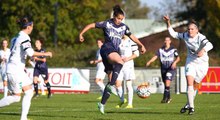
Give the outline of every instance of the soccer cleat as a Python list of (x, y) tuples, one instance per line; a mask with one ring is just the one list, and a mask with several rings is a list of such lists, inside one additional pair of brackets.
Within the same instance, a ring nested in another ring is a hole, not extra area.
[(124, 108), (128, 109), (132, 109), (134, 107), (132, 105), (128, 105)]
[(162, 99), (161, 102), (162, 103), (166, 103), (167, 100), (166, 99)]
[(48, 99), (51, 98), (52, 94), (50, 93), (49, 92), (47, 97)]
[(126, 103), (127, 103), (127, 99), (124, 98), (124, 101), (120, 101), (116, 106), (116, 108), (121, 108), (121, 106)]
[(104, 115), (104, 105), (100, 103), (98, 103), (98, 108), (102, 115), (103, 113)]
[(188, 114), (191, 115), (193, 115), (195, 111), (194, 112), (194, 108), (190, 107), (189, 110)]
[(173, 100), (170, 98), (166, 100), (166, 103), (169, 103)]
[(102, 96), (101, 96), (97, 98), (97, 100), (101, 100), (102, 98)]
[(42, 92), (41, 94), (42, 96), (46, 95), (46, 92)]
[(180, 113), (185, 113), (188, 109), (189, 111), (189, 105), (186, 104), (182, 109), (181, 107)]

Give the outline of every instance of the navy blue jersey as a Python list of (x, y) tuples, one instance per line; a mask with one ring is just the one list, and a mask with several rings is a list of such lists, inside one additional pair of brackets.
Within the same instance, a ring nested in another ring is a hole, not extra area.
[[(46, 62), (40, 61), (36, 61), (35, 68), (42, 69), (47, 69), (47, 65)], [(44, 53), (45, 51), (46, 50), (41, 48), (40, 50), (35, 50), (36, 52), (40, 52)], [(39, 56), (36, 58), (40, 58), (41, 59), (46, 57), (44, 56)]]
[(119, 24), (121, 25), (116, 25), (113, 20), (114, 19), (110, 19), (105, 21), (95, 23), (95, 27), (97, 28), (101, 28), (103, 30), (105, 39), (105, 43), (103, 44), (110, 42), (111, 42), (114, 48), (119, 52), (119, 46), (124, 35), (130, 36), (131, 34), (130, 30), (129, 30), (128, 26), (123, 23)]
[(162, 47), (157, 51), (156, 55), (160, 58), (161, 68), (162, 69), (171, 69), (171, 66), (173, 62), (174, 62), (176, 57), (178, 57), (178, 53), (176, 49), (174, 47), (170, 47), (170, 48), (166, 50), (164, 45), (163, 47)]

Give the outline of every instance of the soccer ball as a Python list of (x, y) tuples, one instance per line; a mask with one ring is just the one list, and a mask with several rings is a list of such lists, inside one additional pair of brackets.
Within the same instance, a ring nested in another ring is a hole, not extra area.
[(149, 97), (151, 93), (149, 89), (148, 85), (139, 85), (136, 90), (136, 93), (139, 97), (144, 99)]

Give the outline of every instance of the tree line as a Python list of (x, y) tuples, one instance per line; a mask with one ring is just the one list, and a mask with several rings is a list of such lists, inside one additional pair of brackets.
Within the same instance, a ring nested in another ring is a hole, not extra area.
[[(18, 33), (19, 29), (18, 25), (16, 24), (16, 20), (22, 17), (26, 16), (33, 20), (34, 24), (34, 28), (32, 33), (30, 36), (33, 42), (37, 39), (43, 39), (45, 48), (54, 52), (54, 56), (52, 59), (48, 59), (48, 63), (50, 67), (84, 67), (89, 66), (89, 60), (94, 58), (97, 47), (95, 41), (98, 37), (103, 39), (103, 34), (101, 30), (95, 30), (87, 32), (85, 36), (84, 35), (86, 42), (82, 44), (78, 42), (78, 37), (80, 30), (88, 24), (94, 22), (102, 21), (108, 19), (110, 15), (112, 8), (115, 4), (120, 4), (127, 14), (126, 13), (126, 18), (146, 18), (150, 10), (147, 6), (142, 6), (139, 0), (0, 0), (0, 38), (6, 38), (9, 40)], [(220, 2), (217, 0), (196, 0), (196, 6), (191, 6), (187, 3), (187, 11), (177, 14), (176, 18), (179, 20), (187, 19), (191, 16), (196, 16), (196, 19), (201, 23), (203, 23), (201, 27), (207, 35), (212, 41), (216, 45), (215, 50), (219, 49), (220, 28), (219, 20), (220, 8), (219, 10)], [(181, 0), (184, 4), (190, 1)], [(31, 45), (34, 47), (34, 44)]]

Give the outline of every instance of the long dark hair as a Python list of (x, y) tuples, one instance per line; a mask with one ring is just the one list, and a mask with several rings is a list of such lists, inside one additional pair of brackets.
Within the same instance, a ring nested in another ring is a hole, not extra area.
[(113, 8), (113, 14), (115, 17), (119, 15), (120, 14), (124, 16), (124, 12), (123, 11), (119, 5), (115, 5)]

